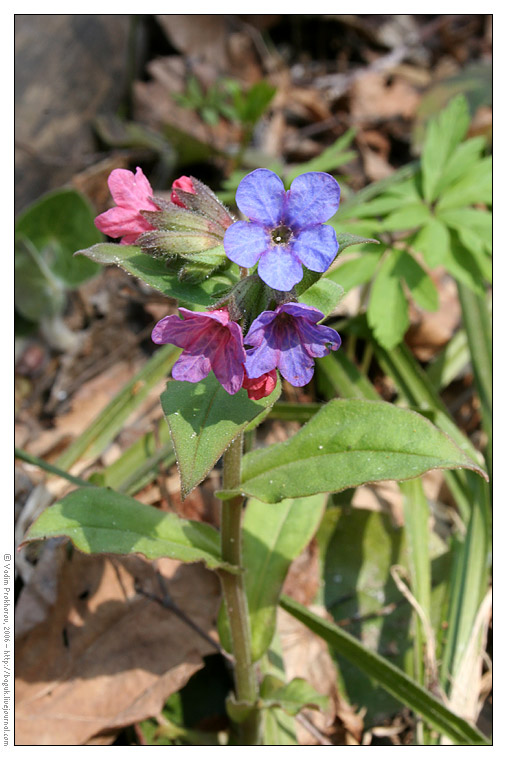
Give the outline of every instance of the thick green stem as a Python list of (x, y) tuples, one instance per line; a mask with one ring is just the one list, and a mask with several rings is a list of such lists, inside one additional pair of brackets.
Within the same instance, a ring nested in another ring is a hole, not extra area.
[[(237, 700), (251, 704), (257, 701), (258, 694), (256, 678), (251, 656), (251, 648), (248, 606), (243, 575), (236, 575), (224, 572), (221, 576), (226, 608), (231, 632), (232, 650), (235, 661), (235, 683)], [(241, 542), (241, 529), (243, 497), (239, 496), (222, 503), (221, 534), (222, 558), (231, 564), (241, 567), (242, 557)], [(231, 489), (240, 485), (243, 436), (241, 435), (231, 445), (224, 455), (223, 485), (224, 489)], [(255, 710), (248, 719), (240, 724), (241, 736), (244, 745), (259, 745), (259, 713)]]

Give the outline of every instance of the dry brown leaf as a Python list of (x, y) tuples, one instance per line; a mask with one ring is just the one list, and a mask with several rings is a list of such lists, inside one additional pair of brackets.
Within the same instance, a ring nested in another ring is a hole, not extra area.
[(414, 116), (420, 100), (420, 95), (410, 84), (400, 77), (394, 77), (392, 84), (387, 85), (388, 74), (369, 71), (356, 78), (352, 85), (350, 100), (351, 113), (355, 121), (370, 121), (374, 123), (380, 120), (401, 117), (408, 119)]
[[(359, 742), (363, 728), (363, 720), (337, 691), (337, 672), (326, 642), (297, 620), (280, 608), (278, 614), (278, 628), (280, 636), (287, 681), (297, 677), (305, 678), (318, 692), (329, 697), (329, 706), (326, 712), (309, 711), (308, 716), (319, 731), (328, 737), (335, 734), (334, 720), (338, 716), (346, 732)], [(303, 745), (319, 745), (319, 740), (298, 722), (296, 728), (298, 742)], [(330, 617), (324, 608), (312, 606), (309, 608), (318, 615)]]
[[(74, 550), (70, 555), (65, 542), (50, 550), (51, 555), (39, 562), (31, 582), (23, 590), (18, 604), (19, 632), (16, 645), (16, 733), (18, 745), (82, 745), (99, 733), (109, 733), (158, 713), (168, 696), (181, 688), (202, 665), (202, 657), (214, 651), (212, 646), (170, 612), (135, 591), (135, 580), (145, 589), (158, 594), (153, 564), (138, 557), (87, 556)], [(158, 563), (173, 600), (207, 634), (213, 629), (219, 597), (219, 584), (215, 576), (200, 565), (185, 565), (166, 558)], [(33, 615), (33, 604), (38, 601), (38, 615)]]
[(461, 312), (456, 283), (454, 279), (447, 274), (445, 270), (440, 268), (430, 272), (439, 295), (439, 307), (437, 311), (433, 312), (424, 311), (411, 302), (410, 307), (410, 313), (411, 325), (405, 337), (407, 343), (417, 358), (421, 361), (428, 361), (446, 345), (460, 324)]

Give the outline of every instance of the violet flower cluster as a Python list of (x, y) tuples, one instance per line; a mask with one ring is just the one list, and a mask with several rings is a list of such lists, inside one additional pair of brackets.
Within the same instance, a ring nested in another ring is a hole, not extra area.
[[(336, 331), (319, 323), (324, 317), (322, 311), (295, 301), (291, 289), (303, 278), (303, 265), (312, 271), (325, 272), (339, 251), (334, 229), (324, 223), (339, 209), (340, 189), (334, 178), (324, 172), (311, 172), (298, 176), (286, 192), (280, 177), (266, 169), (257, 169), (245, 177), (239, 185), (236, 198), (238, 207), (250, 221), (236, 221), (225, 229), (223, 243), (228, 258), (243, 268), (257, 267), (257, 275), (271, 288), (278, 305), (272, 310), (265, 310), (254, 319), (245, 335), (238, 321), (232, 318), (226, 299), (224, 305), (201, 313), (180, 308), (180, 315), (165, 316), (154, 328), (151, 339), (158, 344), (170, 343), (184, 349), (172, 370), (173, 379), (197, 383), (212, 371), (227, 393), (234, 395), (243, 387), (251, 399), (260, 399), (270, 394), (276, 386), (278, 369), (283, 377), (296, 387), (305, 386), (313, 376), (315, 358), (324, 356), (340, 347), (341, 339)], [(135, 174), (121, 169), (113, 170), (108, 183), (116, 206), (97, 217), (96, 226), (111, 237), (122, 237), (121, 243), (133, 243), (153, 227), (147, 219), (153, 220), (153, 211), (159, 211), (150, 184), (139, 167)], [(209, 206), (199, 206), (203, 185), (193, 178), (181, 177), (172, 184), (171, 204), (187, 209), (184, 199), (196, 194), (191, 211), (209, 217)]]

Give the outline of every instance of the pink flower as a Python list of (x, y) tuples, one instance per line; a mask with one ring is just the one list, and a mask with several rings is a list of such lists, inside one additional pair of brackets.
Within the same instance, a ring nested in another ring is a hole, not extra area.
[(276, 370), (272, 370), (256, 378), (250, 378), (245, 374), (242, 387), (246, 389), (249, 398), (253, 400), (259, 400), (271, 394), (276, 386), (277, 380), (277, 374)]
[(167, 316), (157, 323), (152, 332), (152, 340), (158, 344), (170, 343), (185, 349), (172, 369), (173, 379), (196, 383), (205, 378), (212, 369), (218, 381), (231, 396), (237, 393), (242, 386), (244, 375), (244, 362), (246, 357), (241, 328), (236, 322), (230, 321), (228, 311), (224, 309), (202, 312), (195, 312), (179, 307), (183, 320), (176, 315)]
[(197, 194), (195, 189), (191, 178), (184, 175), (174, 181), (172, 185), (172, 191), (170, 199), (173, 203), (183, 208), (187, 208), (185, 205), (174, 190), (179, 189), (191, 194)]
[(122, 237), (121, 244), (133, 244), (141, 234), (155, 228), (139, 213), (143, 211), (159, 211), (158, 207), (151, 199), (153, 192), (150, 184), (140, 167), (136, 167), (136, 174), (128, 170), (122, 169), (116, 169), (112, 171), (108, 179), (108, 185), (116, 206), (97, 216), (95, 220), (96, 227), (102, 232), (112, 237)]

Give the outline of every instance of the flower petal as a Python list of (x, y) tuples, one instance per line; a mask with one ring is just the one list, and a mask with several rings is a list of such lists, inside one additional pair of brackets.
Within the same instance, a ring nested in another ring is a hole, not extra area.
[(340, 187), (332, 176), (323, 172), (309, 172), (296, 177), (293, 181), (287, 195), (287, 203), (284, 223), (295, 230), (325, 222), (333, 216), (338, 209), (340, 197)]
[(184, 351), (173, 366), (172, 372), (172, 376), (175, 380), (186, 381), (194, 383), (198, 382), (206, 377), (212, 369), (210, 358), (201, 354), (195, 355), (188, 352)]
[(292, 249), (294, 253), (298, 258), (308, 269), (318, 272), (325, 272), (329, 267), (333, 261), (338, 251), (338, 245), (335, 231), (330, 225), (320, 224), (313, 227), (308, 227), (301, 230), (296, 233), (292, 243)]
[(214, 323), (207, 320), (182, 320), (176, 315), (171, 315), (165, 317), (156, 324), (152, 332), (152, 340), (158, 344), (165, 344), (169, 343), (177, 346), (181, 348), (187, 348), (199, 342), (204, 335), (205, 341), (209, 343), (210, 333), (210, 327), (214, 327)]
[(280, 245), (272, 247), (267, 251), (261, 255), (258, 266), (258, 274), (263, 281), (272, 288), (281, 291), (290, 291), (294, 285), (302, 279), (303, 275), (303, 269), (301, 264), (297, 258), (293, 255), (291, 249)]
[(278, 365), (280, 356), (280, 352), (273, 339), (272, 332), (269, 327), (265, 333), (265, 339), (258, 347), (246, 350), (245, 371), (249, 378), (256, 378), (275, 369)]
[(270, 238), (264, 227), (255, 222), (238, 221), (233, 224), (226, 230), (223, 243), (226, 254), (232, 261), (243, 267), (253, 267), (258, 260), (261, 254), (269, 248), (270, 244)]
[(101, 232), (115, 238), (124, 236), (134, 237), (134, 241), (144, 232), (153, 229), (152, 225), (134, 210), (120, 207), (114, 207), (101, 214), (95, 218), (95, 225)]
[(278, 362), (278, 367), (283, 377), (296, 387), (300, 387), (306, 385), (312, 378), (314, 371), (314, 360), (308, 355), (300, 341), (300, 337), (292, 322), (286, 323), (278, 323), (276, 331), (277, 343), (280, 349), (280, 354)]
[(217, 379), (229, 394), (233, 395), (239, 391), (242, 386), (244, 374), (244, 363), (246, 356), (243, 346), (241, 329), (237, 323), (230, 323), (229, 328), (229, 335), (226, 334), (219, 346), (216, 347), (211, 360), (212, 368)]
[(264, 311), (253, 321), (247, 334), (244, 339), (245, 345), (250, 345), (255, 347), (261, 344), (264, 339), (264, 332), (268, 326), (276, 317), (277, 311)]
[(284, 210), (286, 194), (282, 180), (272, 171), (263, 168), (255, 170), (249, 174), (240, 182), (236, 195), (236, 202), (239, 209), (250, 219), (268, 227), (275, 227), (281, 222)]
[(111, 172), (108, 179), (108, 185), (112, 196), (116, 204), (124, 208), (128, 208), (136, 211), (145, 210), (159, 210), (157, 206), (149, 199), (153, 195), (153, 191), (149, 182), (145, 176), (141, 168), (137, 166), (135, 175), (130, 171), (123, 169), (116, 169)]
[(321, 357), (325, 356), (332, 350), (339, 350), (341, 343), (341, 339), (338, 333), (333, 329), (323, 325), (315, 325), (305, 320), (298, 320), (297, 327), (301, 342), (303, 344), (306, 351), (311, 357)]
[(284, 312), (298, 318), (307, 320), (314, 324), (315, 324), (323, 319), (325, 315), (319, 310), (314, 307), (309, 306), (303, 303), (286, 303), (277, 307), (276, 311), (277, 313)]

